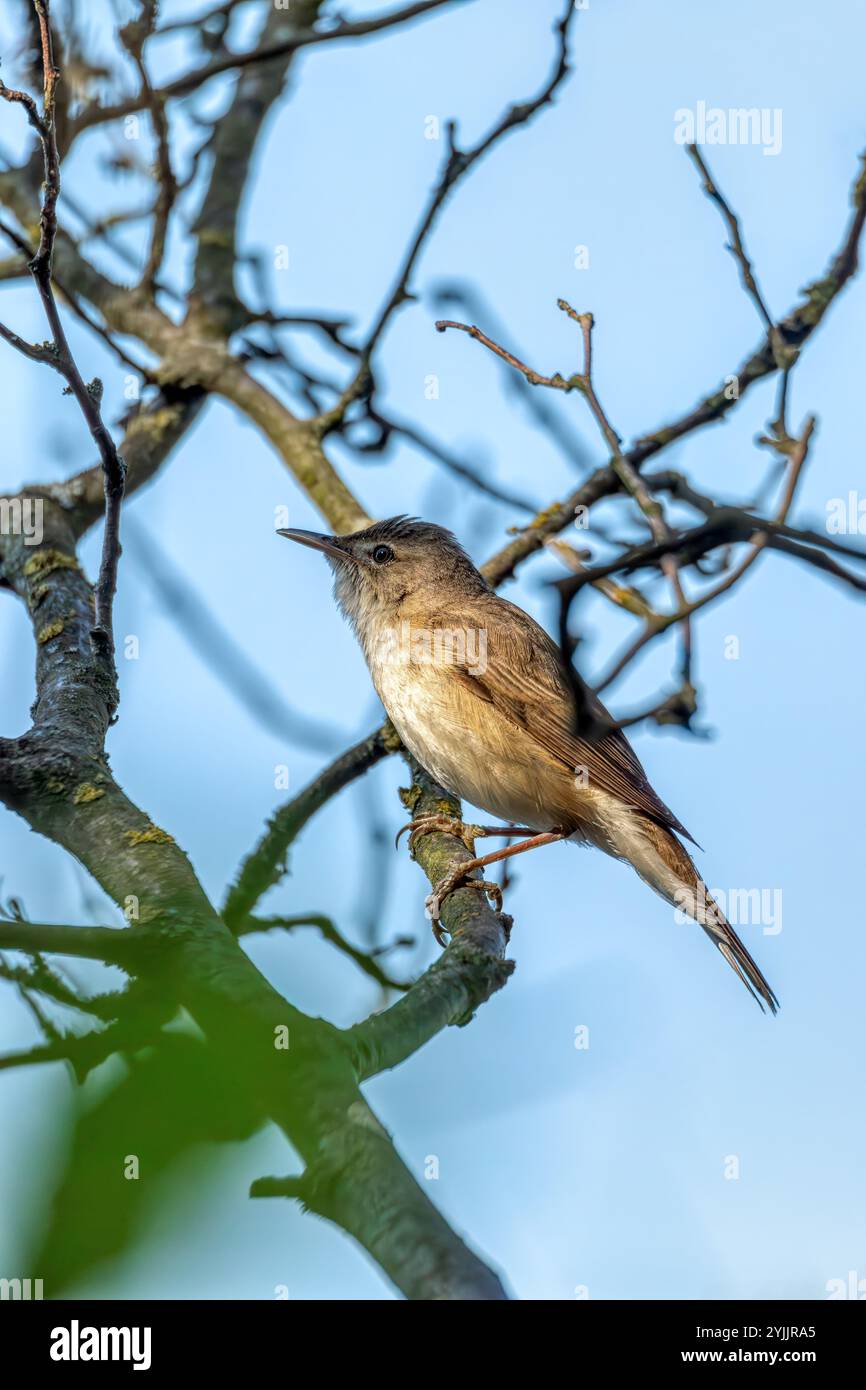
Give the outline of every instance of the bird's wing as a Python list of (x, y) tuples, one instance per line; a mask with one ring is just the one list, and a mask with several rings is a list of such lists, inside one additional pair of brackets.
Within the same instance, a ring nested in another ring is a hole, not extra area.
[[(521, 609), (496, 596), (484, 610), (485, 660), (468, 669), (465, 664), (454, 667), (455, 678), (532, 736), (552, 756), (572, 770), (585, 767), (590, 786), (608, 792), (657, 823), (694, 841), (691, 835), (655, 793), (635, 752), (619, 729), (594, 742), (578, 736), (578, 715), (574, 692), (559, 651), (546, 632)], [(604, 715), (606, 710), (594, 694), (585, 692), (590, 713)], [(454, 619), (443, 617), (443, 627)]]

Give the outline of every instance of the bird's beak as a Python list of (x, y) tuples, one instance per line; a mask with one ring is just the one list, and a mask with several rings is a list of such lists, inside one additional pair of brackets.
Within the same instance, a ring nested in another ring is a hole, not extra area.
[(276, 533), (306, 546), (320, 551), (337, 559), (345, 561), (354, 561), (354, 557), (349, 550), (341, 546), (335, 537), (295, 528), (280, 528)]

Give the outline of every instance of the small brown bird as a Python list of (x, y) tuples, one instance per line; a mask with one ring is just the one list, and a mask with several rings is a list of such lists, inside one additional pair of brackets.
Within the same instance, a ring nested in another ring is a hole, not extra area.
[[(456, 796), (522, 828), (516, 831), (488, 827), (485, 833), (530, 836), (515, 846), (472, 861), (436, 887), (428, 902), (436, 930), (441, 900), (477, 867), (559, 838), (592, 845), (629, 864), (658, 894), (701, 925), (752, 994), (775, 1014), (779, 1003), (762, 972), (712, 899), (679, 837), (694, 840), (656, 794), (623, 732), (615, 729), (600, 738), (581, 736), (579, 711), (573, 685), (556, 644), (530, 616), (492, 590), (453, 535), (437, 525), (398, 516), (350, 535), (332, 536), (285, 528), (278, 533), (324, 553), (335, 575), (335, 599), (356, 632), (378, 694), (404, 744), (434, 779)], [(589, 717), (606, 717), (601, 701), (587, 691)], [(435, 819), (412, 823), (414, 835), (436, 828)]]

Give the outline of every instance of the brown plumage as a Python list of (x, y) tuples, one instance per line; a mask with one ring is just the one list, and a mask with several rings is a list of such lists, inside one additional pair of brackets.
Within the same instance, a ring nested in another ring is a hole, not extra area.
[(707, 934), (759, 1003), (765, 1002), (774, 1015), (779, 1006), (777, 997), (746, 947), (709, 894), (689, 854), (674, 834), (660, 826), (648, 823), (644, 831), (653, 842), (662, 859), (677, 875), (685, 885), (694, 891), (696, 900), (701, 897), (706, 901), (707, 919), (700, 922)]
[[(324, 551), (335, 573), (335, 596), (359, 638), (379, 696), (405, 744), (434, 778), (457, 796), (509, 822), (544, 832), (559, 830), (577, 843), (591, 844), (632, 865), (655, 891), (699, 923), (756, 998), (775, 1012), (778, 1001), (759, 968), (711, 898), (679, 837), (693, 838), (655, 792), (625, 735), (617, 729), (601, 738), (581, 727), (574, 687), (555, 643), (527, 613), (493, 592), (452, 534), (432, 524), (396, 517), (349, 536), (325, 537), (290, 530), (283, 534)], [(607, 715), (599, 700), (587, 690), (584, 704), (591, 717)]]

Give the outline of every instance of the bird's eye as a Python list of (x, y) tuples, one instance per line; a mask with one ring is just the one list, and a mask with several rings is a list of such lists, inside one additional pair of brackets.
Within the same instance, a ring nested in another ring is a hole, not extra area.
[(394, 558), (394, 553), (390, 547), (386, 545), (379, 545), (372, 551), (372, 559), (375, 564), (380, 565), (385, 564)]

